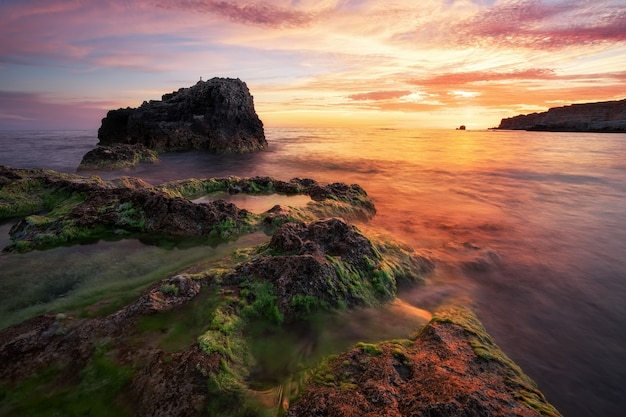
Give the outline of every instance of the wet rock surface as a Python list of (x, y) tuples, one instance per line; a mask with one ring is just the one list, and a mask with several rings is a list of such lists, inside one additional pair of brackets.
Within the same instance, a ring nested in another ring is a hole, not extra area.
[[(238, 178), (234, 177), (181, 181), (154, 187), (140, 180), (128, 177), (105, 181), (97, 177), (83, 177), (42, 170), (22, 170), (0, 167), (0, 218), (23, 217), (9, 230), (12, 242), (4, 251), (23, 251), (109, 237), (137, 237), (156, 240), (191, 238), (226, 239), (263, 227), (270, 232), (277, 226), (294, 218), (311, 219), (336, 214), (348, 219), (368, 220), (375, 214), (375, 205), (360, 186), (339, 183), (324, 184), (311, 180), (294, 179), (287, 182), (268, 177)], [(230, 193), (253, 193), (276, 192), (287, 194), (313, 194), (317, 200), (310, 207), (301, 210), (287, 209), (280, 213), (273, 211), (259, 217), (226, 201), (218, 200), (197, 204), (186, 198), (198, 194), (205, 194), (216, 191), (226, 191)]]
[[(0, 361), (3, 365), (0, 371), (0, 392), (6, 393), (23, 387), (24, 382), (36, 375), (49, 374), (48, 379), (55, 383), (51, 386), (44, 384), (28, 388), (28, 394), (41, 397), (52, 396), (59, 401), (46, 406), (54, 410), (74, 410), (81, 401), (64, 392), (63, 387), (72, 387), (73, 391), (108, 391), (112, 403), (100, 402), (101, 398), (96, 392), (92, 401), (82, 411), (88, 414), (91, 407), (105, 407), (122, 415), (153, 416), (201, 416), (207, 399), (206, 376), (219, 368), (219, 358), (202, 352), (196, 345), (177, 352), (169, 353), (154, 347), (135, 344), (133, 336), (137, 331), (137, 321), (143, 316), (169, 310), (195, 297), (199, 291), (199, 283), (183, 283), (186, 278), (179, 277), (174, 281), (188, 290), (178, 294), (164, 293), (159, 285), (149, 290), (136, 302), (109, 316), (91, 319), (82, 319), (61, 315), (46, 315), (27, 320), (17, 325), (0, 331)], [(20, 415), (20, 405), (12, 402), (10, 396), (0, 407), (0, 414)], [(91, 374), (103, 380), (92, 381)]]
[[(348, 224), (340, 219), (335, 218), (308, 224), (285, 223), (274, 234), (266, 249), (258, 256), (236, 268), (234, 272), (223, 277), (224, 282), (231, 285), (241, 285), (247, 282), (260, 281), (270, 283), (275, 290), (278, 310), (289, 320), (321, 310), (369, 305), (384, 300), (389, 300), (395, 296), (396, 282), (393, 272), (385, 268), (382, 257), (376, 251), (371, 241), (361, 234), (355, 226)], [(417, 281), (425, 271), (416, 268), (412, 273)]]
[[(355, 348), (338, 356), (329, 357), (303, 377), (295, 375), (298, 396), (280, 395), (277, 402), (266, 404), (257, 399), (263, 395), (248, 386), (254, 366), (249, 335), (259, 325), (281, 326), (306, 320), (319, 312), (330, 313), (361, 306), (370, 306), (394, 300), (398, 283), (419, 284), (436, 264), (398, 243), (373, 239), (363, 233), (347, 219), (367, 220), (375, 214), (375, 205), (359, 185), (325, 184), (298, 178), (286, 182), (267, 177), (210, 179), (179, 181), (154, 187), (132, 177), (106, 181), (40, 170), (0, 169), (0, 218), (23, 217), (11, 230), (14, 250), (45, 244), (76, 243), (81, 230), (92, 237), (110, 233), (129, 236), (157, 234), (171, 237), (250, 232), (262, 228), (272, 235), (264, 245), (240, 250), (217, 261), (195, 265), (160, 278), (126, 306), (119, 307), (109, 298), (62, 313), (37, 316), (0, 331), (0, 415), (92, 415), (99, 409), (120, 416), (282, 415), (294, 416), (478, 416), (559, 416), (530, 379), (500, 351), (473, 315), (460, 310), (438, 314), (415, 338), (376, 344), (358, 343)], [(194, 205), (188, 197), (218, 190), (239, 193), (279, 192), (309, 194), (313, 200), (306, 209), (277, 206), (258, 217), (221, 200)], [(171, 331), (176, 340), (174, 347), (163, 342)]]

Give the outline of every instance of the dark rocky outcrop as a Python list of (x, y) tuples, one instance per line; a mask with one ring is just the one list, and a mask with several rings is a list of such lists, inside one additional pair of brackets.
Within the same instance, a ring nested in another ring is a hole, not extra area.
[(513, 130), (556, 131), (581, 132), (626, 132), (626, 99), (624, 100), (571, 105), (569, 106), (552, 108), (545, 112), (523, 115), (502, 119), (498, 129)]
[(141, 144), (116, 144), (111, 146), (99, 146), (84, 155), (80, 164), (77, 169), (78, 171), (87, 170), (114, 170), (134, 167), (140, 163), (153, 163), (158, 161), (158, 157), (157, 153)]
[(254, 109), (253, 99), (245, 83), (238, 79), (222, 78), (214, 78), (207, 81), (200, 81), (194, 86), (163, 95), (161, 101), (144, 102), (140, 107), (112, 110), (107, 113), (98, 132), (99, 144), (107, 146), (119, 143), (132, 144), (141, 144), (159, 152), (198, 149), (214, 152), (226, 152), (241, 153), (261, 150), (267, 147), (263, 126)]

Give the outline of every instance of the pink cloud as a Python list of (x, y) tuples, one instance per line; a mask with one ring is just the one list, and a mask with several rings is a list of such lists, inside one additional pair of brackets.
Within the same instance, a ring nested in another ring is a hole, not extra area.
[(157, 6), (169, 10), (190, 10), (202, 13), (207, 13), (214, 14), (225, 17), (230, 20), (238, 23), (271, 27), (277, 28), (284, 27), (294, 27), (307, 26), (317, 19), (317, 13), (297, 10), (273, 5), (269, 3), (262, 2), (258, 2), (239, 4), (233, 2), (208, 0), (180, 0), (157, 3)]
[(490, 44), (505, 46), (545, 49), (550, 49), (601, 42), (626, 42), (626, 9), (614, 2), (595, 2), (590, 6), (589, 2), (578, 0), (547, 4), (541, 0), (512, 0), (483, 11), (453, 27), (453, 32), (457, 33), (454, 38), (456, 43), (471, 45)]

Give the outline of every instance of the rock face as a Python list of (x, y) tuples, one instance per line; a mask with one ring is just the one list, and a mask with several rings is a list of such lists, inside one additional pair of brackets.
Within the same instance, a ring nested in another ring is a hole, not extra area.
[(556, 131), (581, 132), (626, 132), (626, 99), (618, 101), (612, 101), (582, 104), (575, 104), (570, 106), (551, 108), (546, 112), (523, 115), (502, 119), (498, 129), (515, 130)]
[(112, 110), (107, 113), (98, 132), (99, 145), (112, 145), (117, 143), (142, 144), (159, 152), (198, 149), (214, 152), (227, 152), (242, 153), (265, 149), (267, 145), (262, 124), (255, 111), (252, 97), (245, 83), (238, 79), (222, 78), (214, 78), (204, 82), (200, 81), (194, 86), (163, 95), (161, 101), (144, 102), (140, 107)]

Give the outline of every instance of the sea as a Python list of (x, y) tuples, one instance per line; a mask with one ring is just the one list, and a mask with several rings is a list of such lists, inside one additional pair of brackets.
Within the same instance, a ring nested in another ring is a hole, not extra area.
[[(266, 128), (268, 150), (247, 155), (214, 155), (198, 152), (162, 154), (160, 162), (118, 172), (80, 172), (84, 175), (139, 177), (154, 185), (175, 179), (231, 176), (271, 176), (285, 181), (295, 177), (360, 184), (374, 200), (378, 213), (369, 223), (357, 225), (364, 230), (403, 242), (420, 254), (435, 260), (437, 266), (423, 285), (400, 289), (399, 298), (405, 304), (428, 312), (450, 303), (471, 305), (498, 345), (535, 381), (547, 398), (566, 417), (599, 416), (622, 416), (626, 407), (626, 134), (560, 133), (488, 130), (436, 130), (369, 128)], [(204, 256), (195, 249), (176, 252), (147, 246), (136, 240), (67, 247), (22, 255), (8, 254), (0, 255), (0, 312), (7, 318), (4, 327), (28, 315), (62, 308), (61, 301), (74, 291), (83, 291), (89, 279), (151, 279)], [(0, 164), (18, 168), (46, 168), (74, 174), (84, 154), (97, 145), (97, 131), (0, 131)], [(402, 326), (387, 314), (359, 321), (360, 327), (382, 320), (385, 327)], [(0, 224), (0, 244), (6, 245), (11, 221)], [(220, 248), (210, 248), (218, 257)]]

